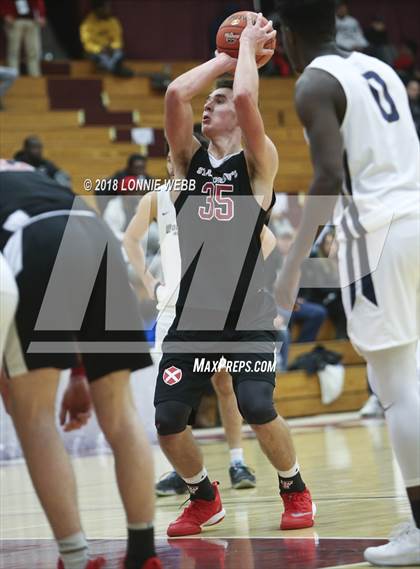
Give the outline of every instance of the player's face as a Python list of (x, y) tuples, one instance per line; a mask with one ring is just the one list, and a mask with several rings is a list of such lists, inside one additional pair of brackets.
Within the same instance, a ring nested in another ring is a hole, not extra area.
[(236, 112), (233, 100), (233, 91), (228, 88), (219, 88), (212, 92), (208, 97), (204, 106), (202, 118), (202, 131), (203, 135), (210, 139), (217, 135), (225, 133), (227, 134), (232, 131), (238, 126)]

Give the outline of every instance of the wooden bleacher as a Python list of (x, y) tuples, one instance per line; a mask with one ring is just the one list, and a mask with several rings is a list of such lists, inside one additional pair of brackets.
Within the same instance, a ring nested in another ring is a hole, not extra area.
[[(4, 99), (6, 110), (0, 114), (0, 147), (2, 157), (11, 157), (21, 147), (22, 141), (26, 136), (33, 134), (39, 135), (45, 145), (45, 156), (71, 174), (75, 192), (81, 192), (84, 178), (105, 178), (124, 166), (128, 155), (139, 150), (135, 145), (125, 142), (112, 142), (110, 126), (82, 126), (81, 114), (77, 109), (65, 111), (51, 111), (48, 98), (47, 77), (37, 78), (22, 77), (17, 80)], [(294, 79), (262, 78), (260, 88), (260, 108), (268, 133), (278, 148), (280, 164), (275, 184), (276, 191), (291, 193), (306, 192), (312, 173), (308, 150), (293, 104)], [(326, 323), (321, 329), (319, 337), (325, 347), (342, 353), (346, 370), (345, 387), (342, 396), (328, 408), (321, 404), (318, 377), (308, 377), (301, 371), (283, 373), (278, 375), (275, 393), (276, 404), (280, 413), (287, 417), (359, 409), (367, 398), (366, 373), (363, 361), (354, 351), (349, 342), (332, 340), (334, 333), (331, 323)], [(168, 68), (163, 62), (129, 62), (130, 66), (144, 76), (131, 79), (120, 79), (99, 74), (88, 61), (71, 62), (67, 79), (101, 79), (103, 84), (102, 100), (109, 111), (138, 111), (139, 126), (163, 128), (163, 94), (153, 92), (147, 74), (161, 72)], [(166, 160), (162, 157), (149, 159), (148, 169), (151, 175), (160, 178), (166, 177)], [(195, 61), (170, 63), (172, 77), (176, 76), (195, 65)], [(206, 91), (196, 98), (193, 106), (195, 121), (200, 122)], [(313, 346), (306, 344), (291, 344), (290, 362), (299, 354), (311, 350)], [(60, 80), (60, 75), (54, 75), (53, 79)]]
[[(29, 134), (38, 134), (45, 142), (45, 155), (71, 174), (75, 191), (81, 191), (84, 178), (107, 177), (125, 164), (127, 146), (120, 148), (120, 143), (111, 142), (108, 127), (83, 127), (79, 125), (80, 116), (77, 111), (49, 111), (46, 76), (39, 79), (22, 77), (15, 84), (5, 98), (6, 111), (0, 115), (2, 133), (0, 141), (3, 156), (11, 156), (21, 145), (22, 139)], [(292, 193), (305, 191), (309, 183), (311, 171), (308, 149), (303, 139), (302, 129), (293, 108), (294, 79), (262, 78), (260, 87), (261, 111), (267, 126), (267, 131), (279, 149), (280, 167), (275, 184), (275, 190)], [(90, 61), (72, 62), (70, 77), (102, 79), (104, 100), (109, 111), (139, 111), (140, 126), (163, 128), (163, 95), (154, 93), (151, 89), (149, 77), (138, 77), (127, 80), (101, 75), (95, 72)], [(164, 64), (157, 62), (130, 62), (131, 67), (142, 73), (158, 72), (164, 70)], [(165, 158), (152, 158), (149, 162), (149, 170), (152, 175), (161, 178), (166, 176)], [(187, 61), (170, 64), (174, 76), (191, 67), (198, 62)], [(194, 115), (196, 122), (200, 122), (205, 96), (204, 92), (194, 103)], [(137, 151), (133, 144), (127, 153)], [(60, 76), (53, 75), (53, 80), (60, 80)]]
[[(354, 349), (351, 343), (347, 340), (326, 340), (318, 342), (327, 349), (343, 355), (342, 363), (345, 367), (345, 382), (343, 392), (337, 400), (328, 406), (322, 404), (318, 378), (316, 374), (308, 376), (304, 371), (291, 371), (277, 374), (277, 379), (275, 393), (275, 401), (279, 413), (286, 417), (306, 416), (324, 413), (333, 413), (341, 411), (356, 411), (364, 404), (368, 397), (365, 363), (363, 359)], [(319, 343), (291, 343), (289, 353), (289, 363), (293, 362), (296, 357), (311, 351)]]

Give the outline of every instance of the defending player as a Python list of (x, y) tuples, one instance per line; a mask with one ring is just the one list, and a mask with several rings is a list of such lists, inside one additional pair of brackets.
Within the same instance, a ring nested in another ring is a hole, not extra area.
[[(272, 364), (274, 360), (275, 338), (272, 321), (276, 315), (274, 300), (264, 291), (264, 274), (260, 237), (264, 221), (273, 203), (273, 183), (278, 164), (277, 150), (266, 135), (258, 106), (258, 78), (256, 54), (266, 53), (262, 45), (275, 36), (271, 23), (263, 26), (261, 14), (254, 25), (250, 17), (242, 35), (238, 62), (224, 53), (178, 77), (168, 88), (165, 99), (165, 125), (176, 178), (186, 178), (192, 182), (190, 190), (179, 193), (175, 201), (181, 258), (182, 274), (175, 319), (164, 341), (155, 395), (156, 422), (161, 448), (190, 489), (191, 503), (168, 528), (169, 537), (200, 533), (202, 527), (218, 523), (225, 515), (216, 483), (211, 483), (203, 464), (202, 456), (187, 425), (199, 402), (204, 385), (212, 371), (194, 371), (197, 359), (214, 363), (224, 356), (228, 363), (239, 364), (232, 374), (239, 410), (254, 430), (262, 448), (278, 473), (280, 490), (285, 508), (281, 523), (282, 530), (313, 526), (314, 510), (310, 495), (301, 477), (288, 427), (275, 411), (273, 401), (275, 368), (256, 364)], [(219, 76), (236, 69), (233, 88), (219, 88), (210, 93), (205, 104), (202, 121), (203, 133), (210, 142), (207, 152), (193, 136), (193, 116), (191, 100)], [(237, 371), (245, 360), (250, 361), (250, 369)]]
[(0, 254), (0, 373), (2, 367), (3, 355), (5, 347), (7, 335), (13, 320), (18, 301), (18, 290), (11, 269), (1, 253)]
[[(153, 524), (154, 506), (153, 477), (153, 460), (150, 447), (140, 425), (129, 387), (130, 370), (144, 368), (152, 363), (148, 353), (113, 353), (114, 342), (144, 342), (141, 320), (135, 298), (129, 284), (119, 246), (105, 225), (90, 208), (79, 203), (74, 206), (74, 195), (70, 190), (51, 181), (42, 172), (22, 171), (14, 161), (0, 160), (0, 247), (15, 277), (19, 292), (19, 302), (16, 315), (8, 334), (5, 352), (5, 362), (9, 377), (9, 408), (36, 492), (50, 524), (60, 552), (59, 569), (100, 569), (105, 563), (104, 558), (90, 559), (87, 542), (81, 527), (73, 470), (56, 427), (55, 400), (60, 370), (76, 366), (79, 350), (89, 379), (91, 393), (98, 421), (114, 453), (118, 486), (127, 516), (128, 544), (124, 569), (158, 569), (162, 567), (155, 554)], [(105, 307), (124, 316), (124, 327), (109, 329)], [(109, 349), (104, 353), (93, 353), (86, 345), (103, 345)], [(115, 288), (110, 304), (106, 301), (111, 279)], [(62, 342), (63, 348), (54, 349), (55, 342)], [(34, 345), (43, 345), (39, 351), (30, 349)], [(84, 296), (81, 283), (87, 287)], [(106, 247), (106, 264), (103, 256)]]
[[(419, 244), (420, 240), (420, 157), (419, 146), (404, 86), (394, 71), (385, 63), (357, 52), (343, 52), (335, 45), (335, 4), (333, 0), (283, 0), (281, 4), (284, 44), (296, 70), (303, 73), (296, 86), (296, 108), (309, 140), (315, 177), (309, 191), (310, 196), (336, 196), (342, 191), (349, 198), (341, 201), (345, 208), (338, 227), (340, 238), (339, 262), (344, 301), (350, 338), (367, 361), (370, 384), (384, 408), (392, 446), (402, 472), (414, 520), (396, 531), (389, 544), (365, 550), (365, 559), (377, 565), (416, 565), (420, 563), (420, 397), (416, 372), (416, 346), (419, 334), (418, 325), (420, 282)], [(284, 265), (278, 285), (278, 301), (284, 305), (293, 304), (302, 261), (308, 254), (318, 227), (331, 217), (336, 199), (330, 200), (329, 210), (320, 215), (327, 203), (319, 200), (307, 200), (300, 231)]]

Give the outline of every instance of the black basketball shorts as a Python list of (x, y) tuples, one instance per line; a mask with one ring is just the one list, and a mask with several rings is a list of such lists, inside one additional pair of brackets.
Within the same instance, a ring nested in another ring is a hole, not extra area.
[[(238, 383), (249, 380), (270, 382), (274, 387), (276, 374), (275, 337), (274, 331), (250, 331), (194, 332), (182, 332), (171, 329), (163, 342), (163, 354), (159, 365), (154, 402), (156, 407), (160, 402), (171, 401), (178, 401), (186, 404), (192, 408), (192, 419), (206, 389), (209, 379), (220, 370), (225, 369), (232, 376), (234, 388)], [(203, 344), (207, 344), (209, 350), (203, 349)], [(235, 348), (229, 352), (229, 343)], [(187, 350), (183, 351), (183, 346), (188, 346)]]
[(85, 217), (61, 215), (37, 221), (20, 231), (20, 236), (14, 235), (9, 239), (16, 239), (12, 246), (4, 249), (10, 265), (15, 268), (15, 276), (19, 291), (19, 302), (17, 312), (6, 342), (5, 361), (8, 374), (12, 377), (40, 368), (68, 369), (75, 366), (82, 359), (89, 381), (93, 381), (113, 372), (121, 370), (135, 370), (152, 365), (143, 330), (143, 325), (136, 297), (128, 282), (127, 269), (120, 250), (120, 245), (102, 220), (96, 217)]

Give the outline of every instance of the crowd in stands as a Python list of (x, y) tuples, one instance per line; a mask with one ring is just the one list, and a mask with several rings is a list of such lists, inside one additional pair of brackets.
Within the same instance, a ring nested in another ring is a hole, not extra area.
[[(322, 266), (325, 274), (310, 275), (311, 282), (321, 279), (328, 280), (331, 286), (301, 289), (294, 312), (289, 315), (279, 308), (277, 325), (283, 346), (280, 354), (279, 367), (284, 370), (287, 366), (287, 352), (291, 336), (290, 327), (295, 326), (295, 342), (312, 342), (316, 340), (321, 327), (327, 319), (333, 322), (337, 339), (346, 338), (346, 325), (339, 284), (336, 259), (337, 249), (332, 230), (326, 230), (313, 249), (311, 256), (327, 260)], [(375, 16), (365, 31), (351, 14), (348, 3), (340, 0), (337, 4), (337, 43), (342, 49), (363, 51), (394, 66), (406, 85), (414, 121), (420, 138), (420, 91), (419, 74), (416, 70), (416, 44), (405, 40), (397, 49), (390, 41), (385, 20), (379, 15)], [(40, 30), (46, 23), (46, 13), (44, 0), (2, 0), (0, 4), (0, 15), (3, 19), (7, 42), (7, 65), (0, 68), (0, 110), (2, 97), (21, 71), (21, 51), (25, 54), (26, 74), (36, 77), (40, 75), (41, 48)], [(92, 0), (90, 11), (80, 25), (80, 37), (86, 57), (93, 61), (98, 70), (108, 72), (121, 77), (130, 77), (134, 74), (124, 63), (123, 25), (112, 13), (111, 0)], [(295, 235), (296, 221), (291, 219), (288, 211), (287, 196), (279, 194), (270, 225), (278, 244), (268, 260), (270, 287), (274, 284), (276, 273), (288, 251)], [(125, 230), (135, 211), (141, 196), (137, 195), (129, 199), (116, 195), (102, 198), (97, 203), (100, 213), (121, 242)], [(42, 141), (36, 136), (29, 136), (23, 142), (23, 147), (14, 155), (15, 159), (28, 163), (62, 185), (71, 186), (69, 175), (44, 156)], [(133, 154), (128, 157), (126, 166), (110, 177), (119, 181), (127, 178), (150, 179), (147, 169), (147, 158), (140, 154)], [(280, 44), (271, 62), (263, 71), (268, 74), (285, 76), (291, 74), (291, 69)], [(210, 46), (213, 53), (215, 32), (223, 19), (237, 8), (231, 2), (210, 28)], [(157, 233), (152, 230), (145, 244), (149, 258), (158, 252)], [(274, 13), (272, 18), (276, 27), (280, 24)]]
[[(388, 32), (386, 22), (380, 14), (375, 15), (365, 30), (352, 14), (348, 2), (344, 0), (337, 0), (336, 24), (337, 28), (337, 43), (341, 49), (362, 51), (380, 59), (394, 67), (406, 86), (417, 131), (420, 132), (419, 120), (419, 110), (420, 70), (416, 67), (417, 45), (415, 41), (404, 38), (398, 48), (392, 44)], [(0, 66), (0, 110), (2, 110), (2, 97), (12, 84), (20, 70), (21, 51), (23, 46), (27, 74), (35, 77), (40, 75), (40, 63), (42, 55), (40, 28), (46, 25), (46, 12), (44, 0), (1, 0), (0, 5), (0, 16), (3, 20), (7, 43), (7, 66)], [(132, 77), (134, 73), (124, 62), (124, 49), (123, 26), (119, 19), (113, 15), (111, 0), (91, 0), (91, 9), (80, 25), (80, 38), (86, 58), (92, 60), (99, 71), (108, 72), (120, 77)], [(281, 45), (280, 34), (278, 34), (279, 42), (273, 58), (260, 72), (265, 75), (280, 76), (290, 76), (293, 72)], [(238, 10), (238, 5), (234, 2), (229, 2), (221, 14), (209, 25), (209, 40), (210, 54), (214, 53), (216, 32), (221, 22), (230, 14)], [(278, 15), (276, 11), (268, 16), (273, 20), (274, 26), (279, 30), (280, 24)]]

